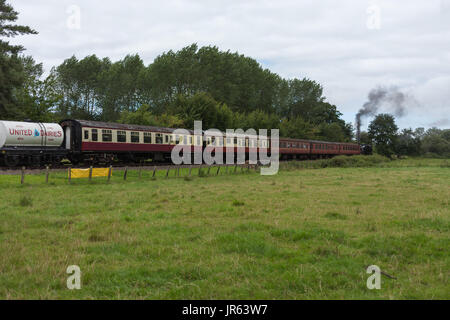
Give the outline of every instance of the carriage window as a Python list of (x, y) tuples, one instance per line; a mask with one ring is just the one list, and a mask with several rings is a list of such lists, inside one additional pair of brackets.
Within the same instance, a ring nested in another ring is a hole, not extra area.
[(165, 135), (165, 143), (168, 144), (169, 144), (169, 135)]
[(201, 137), (199, 136), (197, 136), (197, 145), (201, 145)]
[(185, 145), (188, 144), (187, 136), (184, 136), (183, 138), (183, 142)]
[(180, 144), (180, 136), (177, 135), (176, 134), (175, 139), (176, 144)]
[(131, 142), (134, 143), (139, 143), (140, 141), (139, 136), (139, 132), (131, 132)]
[(163, 143), (163, 139), (162, 134), (158, 133), (155, 135), (156, 144), (161, 144)]
[(97, 141), (98, 139), (98, 134), (97, 129), (92, 129), (92, 141)]
[(84, 139), (87, 140), (89, 139), (89, 131), (88, 130), (84, 130)]
[(117, 142), (126, 142), (126, 131), (117, 131)]
[(189, 144), (192, 145), (193, 143), (193, 137), (191, 136), (189, 136)]
[(112, 130), (102, 130), (102, 141), (105, 142), (111, 142), (112, 140)]
[(149, 132), (144, 132), (144, 143), (152, 143), (151, 133)]

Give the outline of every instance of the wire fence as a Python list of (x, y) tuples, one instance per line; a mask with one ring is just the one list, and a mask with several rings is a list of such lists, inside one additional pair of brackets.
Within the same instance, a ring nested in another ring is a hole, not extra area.
[[(39, 170), (37, 175), (35, 171), (22, 167), (19, 172), (21, 185), (26, 184), (29, 176), (33, 176), (33, 182), (37, 180), (36, 176), (43, 177), (42, 181), (47, 184), (52, 183), (52, 179), (58, 178), (58, 180), (64, 179), (68, 184), (72, 183), (76, 180), (86, 180), (90, 182), (94, 180), (101, 180), (109, 183), (113, 176), (123, 181), (136, 178), (140, 180), (149, 179), (154, 180), (158, 179), (181, 178), (189, 179), (196, 176), (200, 177), (204, 177), (254, 172), (258, 172), (261, 166), (257, 164), (247, 164), (238, 164), (188, 165), (154, 166), (120, 167), (119, 168), (111, 166), (104, 168), (95, 168), (91, 166), (87, 169), (70, 167), (66, 169), (52, 169), (48, 166), (43, 170)], [(95, 170), (102, 169), (100, 174)], [(81, 176), (78, 171), (84, 171)]]

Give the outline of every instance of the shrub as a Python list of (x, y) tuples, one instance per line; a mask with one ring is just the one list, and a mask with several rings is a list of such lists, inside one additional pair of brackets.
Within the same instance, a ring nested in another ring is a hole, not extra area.
[(234, 206), (243, 206), (245, 205), (244, 202), (238, 200), (234, 200), (232, 204)]
[(27, 196), (22, 196), (19, 201), (20, 206), (24, 207), (31, 206), (32, 206), (32, 201), (31, 197)]
[(292, 170), (304, 168), (315, 168), (340, 167), (344, 168), (349, 167), (370, 167), (378, 165), (384, 162), (391, 161), (386, 157), (377, 154), (369, 156), (363, 155), (358, 155), (350, 156), (342, 155), (338, 156), (328, 159), (310, 160), (304, 161), (297, 161), (283, 162), (279, 167), (285, 170)]

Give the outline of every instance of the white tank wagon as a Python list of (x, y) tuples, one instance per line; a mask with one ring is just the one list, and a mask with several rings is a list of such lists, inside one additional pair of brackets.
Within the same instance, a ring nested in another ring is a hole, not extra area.
[(62, 145), (64, 138), (63, 129), (59, 124), (53, 123), (39, 123), (7, 121), (0, 121), (0, 148), (7, 146), (23, 146), (32, 147), (36, 146), (53, 147), (59, 147)]
[(8, 166), (15, 166), (20, 164), (25, 165), (40, 165), (44, 163), (59, 163), (66, 153), (62, 145), (65, 137), (63, 129), (58, 123), (19, 122), (15, 121), (0, 121), (0, 156), (1, 164)]

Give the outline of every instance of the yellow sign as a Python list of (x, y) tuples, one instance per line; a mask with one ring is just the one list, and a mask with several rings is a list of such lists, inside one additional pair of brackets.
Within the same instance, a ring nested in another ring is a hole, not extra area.
[[(89, 175), (90, 169), (70, 169), (71, 171), (71, 178), (89, 178)], [(92, 171), (92, 177), (106, 177), (108, 176), (109, 168), (93, 168)], [(111, 170), (111, 177), (112, 175), (112, 168)]]

